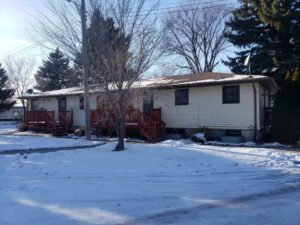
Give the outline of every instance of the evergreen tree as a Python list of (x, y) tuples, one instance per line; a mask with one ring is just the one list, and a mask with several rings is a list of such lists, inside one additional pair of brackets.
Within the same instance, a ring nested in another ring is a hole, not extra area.
[(272, 131), (275, 138), (281, 141), (292, 142), (300, 140), (300, 90), (299, 72), (300, 64), (300, 4), (299, 0), (241, 0), (241, 7), (235, 10), (231, 19), (226, 25), (231, 29), (226, 35), (232, 44), (240, 49), (236, 53), (236, 57), (229, 57), (227, 62), (223, 62), (235, 73), (246, 73), (246, 68), (238, 62), (238, 58), (242, 63), (251, 50), (251, 61), (252, 73), (259, 74), (263, 74), (273, 77), (279, 86), (279, 90), (275, 97), (273, 113)]
[[(127, 52), (129, 48), (127, 37), (121, 33), (119, 29), (115, 27), (114, 22), (112, 18), (105, 18), (103, 17), (99, 8), (96, 8), (93, 12), (91, 18), (91, 22), (87, 30), (88, 56), (90, 72), (90, 83), (102, 83), (101, 78), (103, 73), (108, 73), (105, 69), (104, 63), (105, 59), (112, 58), (112, 55), (120, 48), (126, 48)], [(81, 80), (82, 69), (82, 65), (81, 54), (78, 54), (75, 60), (74, 65), (74, 69), (77, 75)]]
[[(275, 139), (287, 143), (293, 143), (300, 140), (300, 79), (296, 80), (287, 80), (282, 88), (278, 92), (275, 97), (272, 119), (272, 133)], [(294, 74), (290, 76), (297, 78), (299, 76), (299, 70), (295, 68)]]
[(300, 140), (300, 81), (299, 77), (300, 57), (300, 0), (261, 0), (259, 6), (259, 15), (262, 21), (267, 24), (275, 30), (275, 34), (273, 38), (274, 45), (272, 46), (273, 54), (273, 63), (277, 69), (275, 72), (275, 77), (280, 86), (280, 89), (276, 95), (274, 104), (273, 113), (272, 131), (275, 138), (281, 141), (291, 143)]
[(292, 73), (299, 64), (300, 60), (300, 49), (299, 45), (300, 39), (300, 6), (299, 0), (240, 0), (241, 6), (237, 9), (233, 11), (233, 17), (225, 24), (230, 28), (226, 35), (230, 43), (237, 47), (239, 51), (237, 51), (235, 57), (228, 57), (228, 61), (223, 62), (235, 73), (246, 73), (247, 68), (241, 64), (251, 51), (251, 72), (255, 74), (263, 74), (274, 77), (277, 82), (280, 86), (284, 84), (287, 72)]
[(50, 53), (47, 60), (43, 60), (43, 65), (40, 67), (35, 75), (35, 77), (37, 84), (34, 88), (35, 88), (41, 91), (47, 91), (56, 90), (69, 87), (76, 86), (77, 84), (77, 80), (72, 70), (69, 65), (69, 59), (57, 48), (54, 52)]
[(13, 101), (14, 93), (15, 93), (14, 89), (10, 89), (8, 82), (8, 77), (7, 77), (5, 69), (2, 68), (1, 63), (0, 66), (0, 111), (7, 110), (9, 110), (15, 103), (14, 99)]
[(288, 76), (297, 74), (296, 68), (299, 68), (300, 64), (300, 0), (261, 0), (257, 1), (258, 9), (258, 13), (260, 18), (263, 23), (268, 25), (273, 30), (273, 34), (271, 42), (272, 56), (273, 63), (276, 70), (273, 74), (280, 86), (284, 86), (287, 81), (287, 85), (291, 85), (290, 84), (289, 80), (296, 80), (292, 77), (286, 77)]
[(226, 25), (229, 28), (226, 36), (231, 44), (238, 48), (238, 50), (235, 57), (228, 57), (228, 60), (223, 63), (229, 67), (233, 73), (246, 74), (248, 69), (242, 64), (251, 51), (251, 72), (254, 74), (265, 74), (269, 72), (273, 67), (273, 63), (271, 55), (271, 49), (269, 46), (269, 41), (273, 36), (273, 32), (268, 25), (264, 24), (259, 17), (257, 4), (252, 0), (240, 0), (241, 5), (238, 9), (234, 10), (232, 16)]

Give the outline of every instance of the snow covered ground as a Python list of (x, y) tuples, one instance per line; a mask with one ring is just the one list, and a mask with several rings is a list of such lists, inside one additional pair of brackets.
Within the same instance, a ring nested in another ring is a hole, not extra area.
[(82, 139), (56, 138), (48, 135), (44, 136), (35, 136), (13, 135), (0, 135), (0, 152), (11, 150), (24, 150), (25, 153), (27, 149), (28, 150), (33, 149), (58, 148), (72, 147), (81, 146), (90, 146), (101, 143), (102, 142), (96, 141), (89, 141)]
[(3, 134), (8, 134), (14, 132), (18, 131), (17, 130), (16, 122), (12, 122), (0, 121), (0, 135)]
[[(37, 153), (26, 155), (0, 155), (0, 225), (48, 225), (59, 224), (70, 225), (103, 224), (214, 224), (236, 224), (251, 225), (255, 224), (274, 225), (281, 224), (300, 225), (300, 210), (300, 165), (296, 163), (300, 158), (300, 153), (266, 149), (235, 147), (205, 146), (192, 143), (186, 140), (174, 141), (169, 140), (161, 143), (153, 144), (136, 143), (132, 144), (126, 144), (126, 152), (112, 152), (115, 142), (96, 147), (82, 150), (64, 151), (42, 154)], [(56, 144), (60, 144), (60, 139), (52, 138)], [(23, 137), (33, 143), (32, 137)], [(3, 142), (1, 148), (5, 148)]]

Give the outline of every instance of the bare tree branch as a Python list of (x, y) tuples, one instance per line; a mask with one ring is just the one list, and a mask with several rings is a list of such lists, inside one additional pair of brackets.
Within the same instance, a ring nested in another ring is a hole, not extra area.
[[(124, 115), (127, 108), (131, 103), (133, 97), (138, 93), (132, 89), (132, 85), (141, 79), (143, 75), (148, 69), (150, 69), (163, 53), (157, 49), (164, 34), (159, 29), (157, 18), (150, 13), (158, 6), (155, 3), (150, 9), (146, 9), (145, 4), (146, 0), (107, 0), (103, 1), (97, 0), (89, 0), (87, 16), (88, 16), (88, 24), (94, 10), (99, 8), (104, 18), (112, 18), (119, 33), (113, 40), (104, 36), (103, 32), (98, 32), (90, 34), (89, 38), (95, 40), (93, 52), (93, 58), (95, 56), (100, 65), (94, 65), (90, 69), (96, 78), (101, 87), (99, 94), (99, 101), (105, 103), (105, 107), (109, 107), (113, 109), (117, 115), (116, 128), (119, 142), (116, 149), (120, 150), (124, 150)], [(78, 9), (72, 4), (68, 3), (64, 0), (56, 1), (46, 0), (48, 12), (39, 12), (36, 18), (36, 31), (43, 40), (54, 45), (64, 50), (68, 54), (71, 59), (75, 59), (81, 51), (80, 18), (78, 14)]]
[(218, 63), (217, 58), (221, 52), (229, 46), (224, 36), (225, 30), (225, 22), (231, 10), (228, 7), (220, 5), (212, 5), (208, 3), (203, 6), (203, 2), (199, 1), (199, 5), (195, 8), (187, 10), (183, 7), (178, 11), (169, 12), (167, 16), (164, 18), (163, 23), (167, 33), (165, 36), (163, 43), (168, 55), (178, 55), (185, 61), (181, 64), (177, 63), (181, 69), (185, 68), (194, 73), (198, 73), (212, 71)]
[(35, 62), (30, 58), (14, 58), (8, 57), (5, 62), (4, 61), (5, 65), (10, 83), (12, 87), (13, 88), (14, 88), (16, 92), (18, 97), (21, 98), (21, 101), (24, 108), (26, 107), (25, 101), (23, 98), (27, 91), (31, 86), (33, 82), (33, 74), (35, 67)]

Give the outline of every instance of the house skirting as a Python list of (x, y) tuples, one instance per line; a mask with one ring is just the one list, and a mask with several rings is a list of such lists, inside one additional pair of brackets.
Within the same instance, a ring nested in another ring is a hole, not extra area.
[[(244, 141), (255, 141), (255, 137), (254, 136), (255, 134), (254, 129), (221, 129), (201, 128), (167, 128), (167, 132), (166, 137), (169, 138), (185, 138), (189, 137), (193, 134), (200, 132), (204, 132), (206, 133), (206, 137), (208, 137), (211, 139), (220, 140), (222, 136), (224, 136), (228, 135), (227, 132), (229, 130), (233, 130), (240, 131)], [(257, 131), (257, 141), (261, 140), (263, 137), (265, 132), (264, 129), (262, 129)]]

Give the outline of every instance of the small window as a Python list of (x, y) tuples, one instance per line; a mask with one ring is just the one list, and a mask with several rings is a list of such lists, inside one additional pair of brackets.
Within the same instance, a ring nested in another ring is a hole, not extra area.
[(226, 136), (241, 136), (241, 130), (226, 130)]
[(5, 117), (6, 115), (6, 110), (5, 109), (1, 109), (0, 112), (0, 117)]
[(240, 89), (238, 85), (234, 85), (236, 86), (223, 86), (223, 104), (235, 104), (240, 103)]
[(13, 116), (17, 118), (20, 117), (21, 117), (21, 115), (20, 111), (13, 111)]
[(80, 96), (80, 109), (84, 109), (84, 97), (82, 96)]
[(188, 89), (177, 89), (179, 90), (175, 90), (175, 105), (188, 105), (189, 103), (189, 94)]
[(39, 103), (38, 100), (32, 100), (31, 103), (31, 110), (33, 111), (38, 110), (39, 106), (38, 107)]

